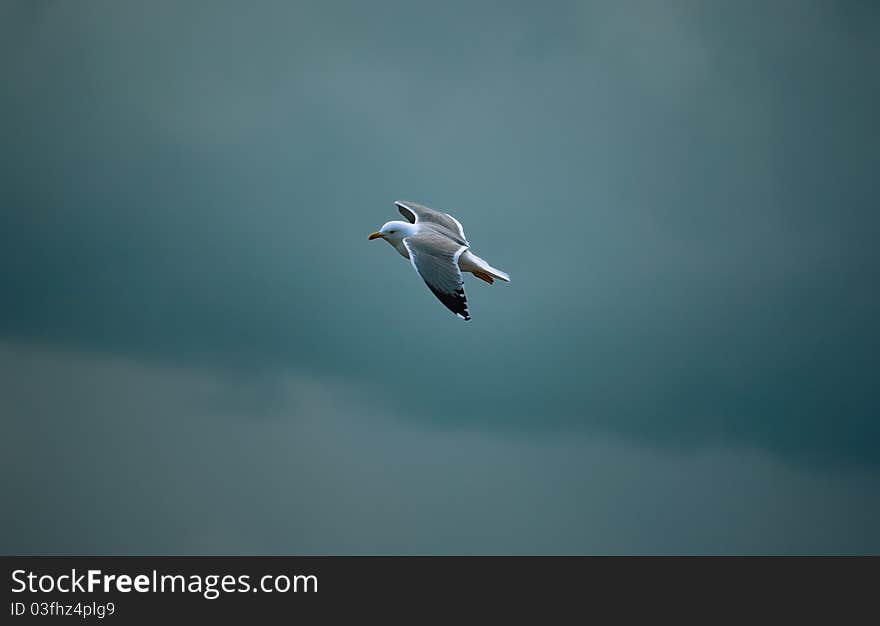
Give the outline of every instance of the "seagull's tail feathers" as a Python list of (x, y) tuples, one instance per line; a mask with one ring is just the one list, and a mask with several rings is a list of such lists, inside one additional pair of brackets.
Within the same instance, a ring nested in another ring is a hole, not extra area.
[(507, 273), (493, 267), (489, 266), (487, 269), (489, 274), (497, 278), (506, 282), (510, 282), (510, 278)]
[[(491, 284), (493, 278), (497, 278), (506, 282), (510, 282), (510, 278), (507, 273), (491, 266), (486, 261), (469, 250), (466, 250), (461, 256), (459, 260), (459, 265), (462, 270), (474, 273), (474, 275)], [(488, 275), (489, 280), (482, 276), (480, 274)]]

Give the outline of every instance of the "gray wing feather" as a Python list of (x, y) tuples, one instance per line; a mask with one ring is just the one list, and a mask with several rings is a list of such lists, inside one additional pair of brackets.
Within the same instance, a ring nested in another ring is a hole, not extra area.
[(463, 284), (462, 275), (458, 265), (459, 256), (467, 247), (439, 233), (427, 232), (407, 237), (403, 241), (409, 253), (412, 264), (434, 295), (453, 313), (465, 320), (470, 320)]
[(395, 203), (399, 211), (410, 223), (414, 223), (418, 222), (423, 223), (428, 222), (439, 226), (448, 231), (455, 240), (467, 245), (467, 241), (461, 223), (450, 215), (424, 206), (419, 204), (407, 201), (397, 201)]

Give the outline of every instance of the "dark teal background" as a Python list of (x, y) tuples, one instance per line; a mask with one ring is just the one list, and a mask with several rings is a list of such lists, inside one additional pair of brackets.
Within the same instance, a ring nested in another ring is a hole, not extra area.
[[(126, 2), (0, 2), (0, 294), (1, 553), (332, 553), (880, 553), (880, 417), (877, 172), (880, 165), (880, 12), (871, 2)], [(467, 277), (472, 322), (451, 317), (394, 250), (365, 236), (396, 215), (395, 199), (408, 199), (449, 211), (463, 223), (475, 250), (514, 279), (491, 287)]]

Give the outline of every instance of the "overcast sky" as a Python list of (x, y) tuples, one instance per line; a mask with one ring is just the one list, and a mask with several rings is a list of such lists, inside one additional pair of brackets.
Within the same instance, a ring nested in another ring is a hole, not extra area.
[[(861, 2), (339, 2), (57, 2), (33, 0), (0, 3), (0, 291), (1, 495), (12, 513), (0, 519), (2, 553), (437, 553), (880, 552), (880, 415), (877, 173), (880, 168), (880, 10)], [(510, 285), (465, 281), (473, 320), (465, 324), (448, 313), (394, 250), (365, 236), (396, 215), (397, 198), (449, 211), (462, 222), (476, 252), (513, 276)]]

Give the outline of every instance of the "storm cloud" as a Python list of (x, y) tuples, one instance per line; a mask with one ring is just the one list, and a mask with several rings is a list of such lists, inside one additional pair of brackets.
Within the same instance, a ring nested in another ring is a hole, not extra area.
[[(18, 351), (87, 363), (119, 360), (172, 380), (179, 370), (225, 379), (233, 398), (189, 414), (171, 397), (150, 429), (157, 450), (181, 428), (198, 428), (201, 446), (224, 446), (232, 418), (254, 429), (268, 428), (260, 416), (286, 414), (291, 435), (310, 410), (290, 410), (281, 380), (325, 380), (355, 397), (332, 413), (341, 422), (394, 424), (403, 446), (422, 445), (429, 432), (447, 444), (461, 436), (462, 467), (513, 473), (520, 452), (537, 464), (547, 451), (520, 451), (527, 441), (573, 441), (565, 455), (609, 455), (615, 445), (627, 459), (735, 476), (748, 453), (775, 488), (784, 489), (794, 472), (829, 472), (826, 496), (859, 519), (876, 519), (878, 503), (861, 489), (878, 472), (880, 315), (877, 200), (880, 22), (876, 8), (858, 2), (574, 2), (536, 3), (289, 2), (138, 3), (5, 2), (0, 9), (0, 65), (5, 81), (0, 109), (0, 291), (0, 338)], [(451, 212), (462, 221), (477, 252), (513, 276), (510, 285), (466, 284), (473, 321), (462, 324), (437, 304), (408, 264), (366, 235), (396, 214), (392, 202), (402, 197)], [(4, 393), (4, 425), (26, 442), (10, 470), (26, 472), (40, 457), (32, 405), (20, 395)], [(569, 544), (498, 542), (492, 550), (652, 551), (652, 544), (623, 533), (603, 544), (568, 534)], [(877, 535), (865, 532), (854, 543), (740, 536), (730, 550), (876, 549)], [(92, 406), (63, 415), (44, 408), (42, 429), (83, 422), (99, 432)], [(663, 546), (686, 551), (726, 549), (708, 535)], [(412, 550), (479, 549), (480, 542), (444, 544), (413, 536)], [(114, 391), (110, 370), (98, 368), (91, 382), (95, 402)], [(532, 505), (554, 478), (530, 475)], [(387, 538), (360, 544), (365, 550), (406, 550)], [(569, 467), (568, 497), (587, 468), (581, 460)], [(150, 490), (147, 456), (130, 477)], [(113, 413), (122, 425), (149, 410), (130, 407)], [(51, 397), (64, 382), (47, 375), (43, 392)], [(312, 469), (334, 467), (335, 458), (309, 459)], [(774, 505), (765, 490), (751, 513)], [(577, 501), (558, 516), (588, 514)], [(389, 482), (389, 497), (412, 488)], [(375, 414), (354, 411), (374, 402)]]

